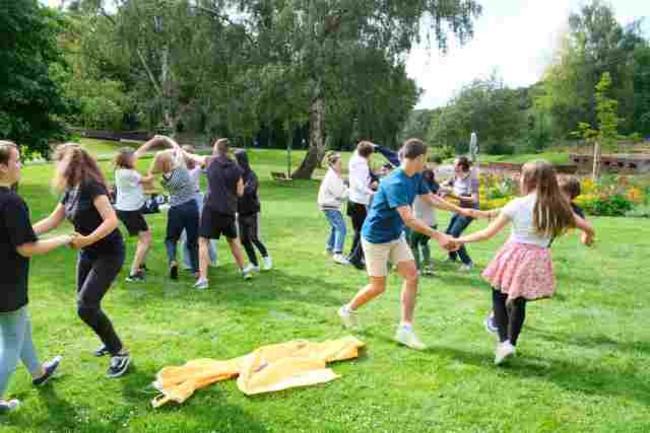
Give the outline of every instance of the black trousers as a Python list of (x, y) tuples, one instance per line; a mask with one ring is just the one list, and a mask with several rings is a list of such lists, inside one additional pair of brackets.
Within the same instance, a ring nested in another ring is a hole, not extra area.
[(111, 355), (117, 355), (122, 349), (122, 342), (116, 333), (110, 320), (101, 308), (101, 301), (120, 271), (124, 262), (124, 253), (94, 257), (89, 257), (82, 252), (78, 257), (77, 268), (77, 314), (86, 324), (90, 326), (106, 347)]
[(525, 318), (526, 298), (516, 298), (508, 304), (506, 303), (507, 295), (493, 288), (492, 294), (494, 318), (498, 331), (499, 339), (500, 343), (509, 340), (512, 345), (516, 345), (519, 336), (522, 329)]
[(198, 272), (199, 263), (198, 252), (198, 241), (199, 213), (198, 206), (195, 200), (191, 200), (187, 202), (176, 206), (169, 207), (165, 243), (169, 263), (176, 261), (177, 244), (184, 230), (186, 234), (186, 245), (190, 253), (190, 259), (191, 267), (193, 272)]
[(348, 202), (348, 209), (347, 213), (351, 219), (354, 232), (354, 235), (349, 256), (349, 260), (353, 263), (360, 263), (364, 257), (361, 241), (361, 230), (364, 222), (367, 216), (367, 207), (362, 204), (351, 202)]
[(259, 213), (253, 213), (255, 214), (238, 215), (239, 234), (242, 244), (247, 254), (250, 263), (258, 267), (258, 261), (256, 256), (255, 247), (258, 249), (262, 257), (268, 257), (268, 252), (265, 246), (259, 238), (259, 224), (258, 226)]

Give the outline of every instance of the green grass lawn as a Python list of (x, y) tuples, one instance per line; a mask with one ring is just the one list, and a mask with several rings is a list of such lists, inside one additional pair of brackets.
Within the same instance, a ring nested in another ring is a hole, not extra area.
[[(145, 284), (125, 284), (126, 268), (102, 304), (133, 355), (132, 373), (116, 381), (103, 378), (108, 361), (91, 356), (99, 341), (75, 315), (74, 252), (65, 250), (33, 259), (30, 292), (35, 341), (42, 357), (63, 354), (62, 376), (41, 390), (33, 388), (22, 365), (10, 385), (10, 394), (24, 401), (22, 409), (0, 420), (1, 432), (457, 432), (650, 432), (650, 266), (650, 224), (649, 220), (594, 218), (599, 240), (591, 250), (581, 246), (575, 233), (559, 240), (553, 246), (559, 293), (554, 299), (530, 304), (517, 357), (501, 369), (492, 366), (494, 337), (484, 332), (482, 320), (490, 308), (490, 294), (478, 274), (505, 238), (468, 248), (479, 266), (469, 276), (446, 265), (437, 264), (437, 276), (421, 280), (415, 327), (430, 348), (422, 353), (398, 347), (391, 340), (399, 314), (399, 278), (392, 276), (387, 294), (360, 312), (364, 330), (358, 336), (368, 344), (360, 359), (333, 365), (342, 378), (329, 384), (246, 398), (231, 380), (199, 391), (183, 405), (153, 410), (149, 402), (156, 392), (149, 386), (159, 368), (202, 357), (225, 359), (244, 354), (260, 345), (298, 338), (321, 340), (345, 335), (334, 312), (366, 281), (363, 273), (333, 264), (323, 253), (328, 226), (316, 206), (317, 181), (274, 183), (268, 173), (284, 169), (283, 151), (254, 151), (250, 161), (261, 177), (262, 231), (277, 268), (246, 283), (238, 276), (223, 240), (219, 243), (220, 267), (211, 270), (211, 290), (195, 292), (188, 275), (173, 283), (167, 279), (163, 242), (165, 215), (148, 218), (155, 233), (154, 250), (148, 262), (151, 274)], [(20, 191), (29, 203), (34, 221), (46, 215), (57, 202), (48, 185), (52, 172), (51, 166), (26, 166)], [(133, 240), (128, 241), (128, 261), (133, 256)], [(445, 254), (438, 249), (434, 255), (440, 264)], [(484, 226), (483, 222), (472, 225), (470, 231)], [(449, 217), (440, 214), (443, 225)]]

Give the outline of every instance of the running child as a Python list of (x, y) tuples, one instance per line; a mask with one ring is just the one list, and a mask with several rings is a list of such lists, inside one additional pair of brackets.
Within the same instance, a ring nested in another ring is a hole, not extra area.
[(320, 209), (324, 214), (331, 227), (330, 234), (327, 241), (326, 248), (327, 253), (331, 255), (334, 262), (339, 264), (346, 265), (350, 263), (343, 254), (343, 250), (346, 236), (346, 224), (341, 211), (342, 206), (344, 202), (348, 197), (349, 191), (341, 175), (342, 165), (341, 155), (337, 153), (329, 153), (326, 157), (328, 165), (328, 170), (320, 185), (317, 202)]
[(240, 240), (247, 254), (249, 261), (246, 272), (258, 272), (260, 269), (255, 250), (257, 248), (262, 258), (263, 266), (263, 270), (267, 271), (272, 269), (272, 259), (266, 247), (260, 239), (259, 231), (259, 218), (261, 206), (258, 194), (259, 183), (255, 172), (251, 169), (246, 151), (241, 148), (235, 152), (235, 158), (238, 165), (243, 171), (242, 177), (244, 185), (244, 191), (242, 196), (238, 198), (237, 216)]
[(137, 160), (158, 140), (154, 137), (135, 151), (129, 148), (123, 148), (119, 150), (114, 162), (115, 168), (115, 184), (117, 192), (115, 207), (118, 218), (125, 226), (129, 236), (138, 238), (135, 252), (129, 275), (126, 279), (127, 282), (139, 282), (145, 280), (144, 264), (151, 245), (152, 235), (144, 216), (143, 209), (145, 202), (145, 197), (143, 185), (152, 181), (154, 176), (148, 175), (142, 176), (135, 168)]
[(404, 226), (436, 240), (442, 248), (450, 250), (459, 248), (457, 242), (449, 236), (432, 229), (424, 222), (414, 217), (411, 207), (416, 196), (420, 196), (431, 206), (471, 215), (469, 210), (461, 209), (432, 194), (423, 182), (421, 174), (425, 167), (427, 147), (420, 139), (408, 139), (401, 150), (402, 159), (401, 166), (382, 180), (372, 202), (368, 216), (362, 228), (362, 242), (369, 279), (369, 284), (359, 291), (350, 302), (339, 308), (338, 314), (344, 325), (349, 328), (357, 326), (355, 314), (358, 309), (385, 291), (389, 262), (395, 265), (400, 276), (404, 279), (401, 298), (401, 319), (395, 337), (398, 342), (413, 349), (421, 349), (425, 347), (418, 338), (412, 328), (418, 283), (418, 273), (412, 252), (404, 236)]
[(19, 150), (14, 143), (0, 140), (0, 263), (3, 270), (0, 276), (0, 413), (6, 413), (19, 407), (21, 401), (14, 399), (10, 400), (5, 398), (9, 382), (20, 360), (32, 376), (32, 384), (36, 386), (44, 385), (53, 375), (59, 365), (61, 357), (57, 356), (45, 364), (39, 361), (32, 339), (31, 324), (28, 312), (28, 280), (30, 257), (45, 254), (59, 247), (70, 244), (73, 239), (72, 235), (59, 236), (45, 240), (39, 240), (32, 229), (27, 204), (11, 189), (21, 178), (21, 166)]
[(79, 235), (72, 240), (71, 246), (79, 251), (77, 265), (77, 314), (96, 334), (104, 344), (94, 353), (98, 356), (111, 355), (107, 377), (116, 378), (126, 373), (131, 361), (130, 355), (115, 331), (111, 322), (101, 307), (101, 301), (118, 275), (123, 265), (125, 257), (125, 249), (123, 239), (118, 227), (118, 218), (109, 200), (106, 182), (96, 162), (85, 149), (72, 142), (58, 147), (54, 156), (56, 167), (54, 183), (55, 188), (63, 193), (63, 197), (50, 216), (34, 225), (35, 234), (42, 234), (59, 227), (65, 218), (71, 222)]
[(515, 347), (524, 322), (526, 303), (534, 300), (551, 297), (555, 291), (555, 280), (549, 247), (552, 239), (565, 233), (568, 228), (576, 227), (583, 231), (582, 243), (589, 245), (593, 242), (594, 232), (590, 224), (573, 213), (569, 203), (560, 191), (554, 167), (546, 161), (535, 161), (523, 165), (520, 186), (523, 196), (512, 200), (501, 211), (499, 215), (487, 228), (475, 233), (458, 238), (458, 242), (467, 243), (488, 240), (503, 230), (508, 223), (512, 223), (512, 235), (481, 275), (491, 284), (494, 318), (497, 326), (499, 339), (495, 352), (494, 364), (499, 364), (515, 353)]

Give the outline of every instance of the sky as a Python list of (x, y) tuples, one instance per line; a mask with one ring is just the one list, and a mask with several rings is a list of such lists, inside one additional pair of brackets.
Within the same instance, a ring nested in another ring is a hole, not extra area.
[[(477, 0), (483, 7), (483, 13), (475, 23), (474, 38), (461, 47), (452, 37), (446, 54), (439, 52), (435, 40), (429, 49), (424, 43), (414, 48), (407, 57), (407, 73), (424, 90), (416, 108), (435, 108), (446, 104), (461, 87), (475, 79), (489, 77), (494, 70), (501, 77), (506, 85), (512, 87), (526, 86), (537, 82), (550, 61), (563, 33), (567, 29), (569, 13), (578, 11), (584, 0)], [(645, 17), (644, 29), (646, 36), (650, 37), (650, 0), (609, 0), (620, 23), (627, 24), (639, 18)], [(60, 6), (60, 0), (40, 0), (52, 6)]]
[[(441, 53), (435, 44), (429, 49), (423, 44), (413, 49), (407, 59), (407, 73), (424, 91), (416, 108), (434, 108), (444, 105), (464, 85), (477, 78), (487, 78), (495, 70), (506, 85), (512, 87), (526, 86), (537, 82), (550, 61), (563, 33), (567, 29), (569, 13), (579, 10), (584, 1), (576, 0), (478, 0), (483, 7), (483, 13), (475, 23), (474, 38), (463, 46), (454, 41), (450, 46), (446, 54)], [(646, 36), (650, 36), (650, 0), (609, 0), (621, 24), (627, 24), (641, 17), (645, 17), (644, 30)]]

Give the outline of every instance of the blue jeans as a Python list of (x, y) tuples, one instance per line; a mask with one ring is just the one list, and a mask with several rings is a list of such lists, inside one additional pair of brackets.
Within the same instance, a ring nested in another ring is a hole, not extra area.
[(39, 374), (42, 366), (38, 359), (32, 340), (31, 331), (31, 325), (27, 310), (27, 305), (15, 311), (0, 313), (0, 399), (4, 397), (8, 386), (9, 380), (15, 370), (20, 359), (33, 376)]
[[(192, 255), (187, 243), (187, 236), (185, 230), (181, 236), (183, 260), (186, 269), (192, 269), (192, 265), (191, 260)], [(217, 252), (216, 247), (215, 240), (210, 240), (208, 253), (209, 251), (210, 264), (215, 265), (217, 261)], [(204, 199), (203, 201), (204, 196), (202, 192), (197, 192), (195, 198), (199, 211), (199, 218), (203, 208)]]
[(343, 251), (346, 234), (346, 225), (342, 213), (338, 210), (323, 210), (324, 213), (331, 226), (331, 231), (327, 243), (327, 250), (340, 255)]
[[(448, 227), (445, 233), (454, 237), (459, 237), (470, 224), (473, 220), (473, 218), (466, 217), (458, 214), (454, 214), (451, 219)], [(456, 252), (450, 252), (448, 257), (452, 260), (456, 260), (459, 256), (463, 264), (470, 265), (473, 263), (464, 245)]]

